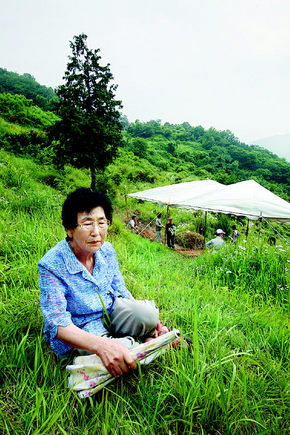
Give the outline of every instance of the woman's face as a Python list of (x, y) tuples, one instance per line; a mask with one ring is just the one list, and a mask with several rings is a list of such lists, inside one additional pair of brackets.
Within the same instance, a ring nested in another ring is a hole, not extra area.
[(76, 255), (88, 255), (92, 254), (100, 249), (104, 242), (106, 237), (108, 226), (108, 222), (103, 208), (99, 206), (94, 208), (89, 212), (79, 212), (77, 216), (77, 221), (78, 225), (73, 229), (66, 230), (68, 235), (71, 239), (70, 245)]

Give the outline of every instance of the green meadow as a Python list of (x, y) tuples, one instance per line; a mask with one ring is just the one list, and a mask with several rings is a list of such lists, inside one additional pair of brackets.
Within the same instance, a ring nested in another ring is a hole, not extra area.
[[(171, 328), (178, 328), (182, 334), (192, 338), (193, 346), (191, 353), (186, 348), (172, 349), (148, 366), (138, 367), (135, 372), (118, 379), (89, 399), (80, 400), (75, 393), (67, 389), (67, 372), (50, 351), (42, 334), (43, 319), (40, 311), (37, 264), (46, 251), (65, 236), (60, 220), (61, 206), (67, 192), (79, 186), (89, 186), (89, 176), (84, 172), (67, 168), (61, 173), (0, 150), (0, 254), (1, 308), (0, 433), (11, 434), (179, 434), (185, 433), (212, 434), (289, 434), (288, 356), (289, 350), (288, 315), (289, 269), (288, 245), (282, 237), (274, 247), (267, 244), (268, 230), (263, 228), (259, 241), (257, 227), (253, 226), (246, 242), (243, 232), (235, 249), (228, 241), (227, 248), (221, 253), (204, 252), (196, 259), (183, 257), (168, 248), (129, 232), (124, 223), (126, 214), (123, 196), (115, 192), (115, 216), (108, 236), (115, 248), (127, 286), (136, 298), (154, 299), (160, 310), (161, 320)], [(129, 203), (129, 213), (137, 211), (147, 222), (154, 217), (156, 205)], [(172, 210), (173, 214), (180, 225), (186, 218), (190, 227), (190, 212)]]

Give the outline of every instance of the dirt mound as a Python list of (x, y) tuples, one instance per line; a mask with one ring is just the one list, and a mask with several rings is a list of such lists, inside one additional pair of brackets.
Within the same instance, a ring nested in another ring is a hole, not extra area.
[(139, 234), (145, 238), (152, 239), (150, 240), (154, 240), (156, 239), (156, 235), (155, 232), (151, 231), (152, 230), (145, 228), (147, 229), (141, 229), (139, 225), (138, 232)]
[(184, 247), (185, 248), (194, 250), (203, 249), (205, 243), (204, 241), (204, 237), (198, 233), (189, 231), (187, 232), (179, 233), (175, 238), (175, 242), (180, 246)]
[[(202, 253), (201, 249), (204, 247), (204, 238), (200, 234), (192, 232), (184, 232), (186, 233), (181, 233), (176, 236), (175, 241), (175, 252), (176, 252), (184, 256), (191, 257), (196, 257)], [(149, 227), (144, 227), (143, 229), (139, 222), (139, 224), (136, 233), (140, 235), (145, 238), (155, 241), (156, 239), (156, 233)], [(165, 244), (164, 236), (162, 236), (162, 244)]]
[(203, 251), (199, 250), (193, 250), (191, 249), (179, 248), (180, 247), (176, 248), (176, 252), (184, 256), (191, 257), (196, 257), (200, 255)]

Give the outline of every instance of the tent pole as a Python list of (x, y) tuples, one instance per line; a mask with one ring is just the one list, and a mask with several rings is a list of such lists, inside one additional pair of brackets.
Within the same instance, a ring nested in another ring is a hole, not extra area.
[(196, 231), (198, 234), (199, 232), (201, 219), (202, 215), (202, 211), (201, 210), (199, 216), (199, 220)]
[(249, 219), (248, 217), (247, 221), (246, 234), (245, 232), (246, 239), (247, 239), (249, 231)]
[(125, 194), (126, 211), (127, 218), (128, 220), (128, 212), (127, 201), (127, 197)]
[(166, 219), (165, 234), (165, 245), (167, 242), (167, 236), (166, 231), (168, 219), (169, 213), (169, 204), (167, 207), (166, 215)]
[(207, 220), (207, 210), (205, 213), (205, 221), (204, 236), (204, 240), (206, 238), (206, 234)]
[(259, 223), (259, 230), (258, 241), (260, 241), (261, 230), (262, 218), (262, 212), (260, 212)]
[(277, 229), (272, 226), (265, 218), (264, 221), (270, 226), (276, 236), (277, 233), (281, 238), (285, 240), (285, 241), (289, 246), (289, 243), (287, 239), (280, 233), (279, 233)]

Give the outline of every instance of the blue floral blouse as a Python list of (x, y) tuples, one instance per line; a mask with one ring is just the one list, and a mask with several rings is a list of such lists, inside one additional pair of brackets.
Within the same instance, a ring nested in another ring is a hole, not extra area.
[(95, 254), (95, 262), (93, 276), (77, 258), (71, 249), (67, 241), (63, 240), (46, 253), (38, 265), (40, 277), (40, 297), (41, 309), (44, 316), (44, 334), (52, 349), (60, 356), (72, 348), (56, 339), (57, 330), (58, 326), (66, 326), (73, 324), (86, 331), (100, 336), (107, 331), (103, 323), (103, 304), (109, 314), (113, 310), (114, 302), (117, 296), (129, 298), (130, 294), (125, 285), (123, 277), (120, 271), (118, 262), (114, 248), (109, 242), (105, 242)]

